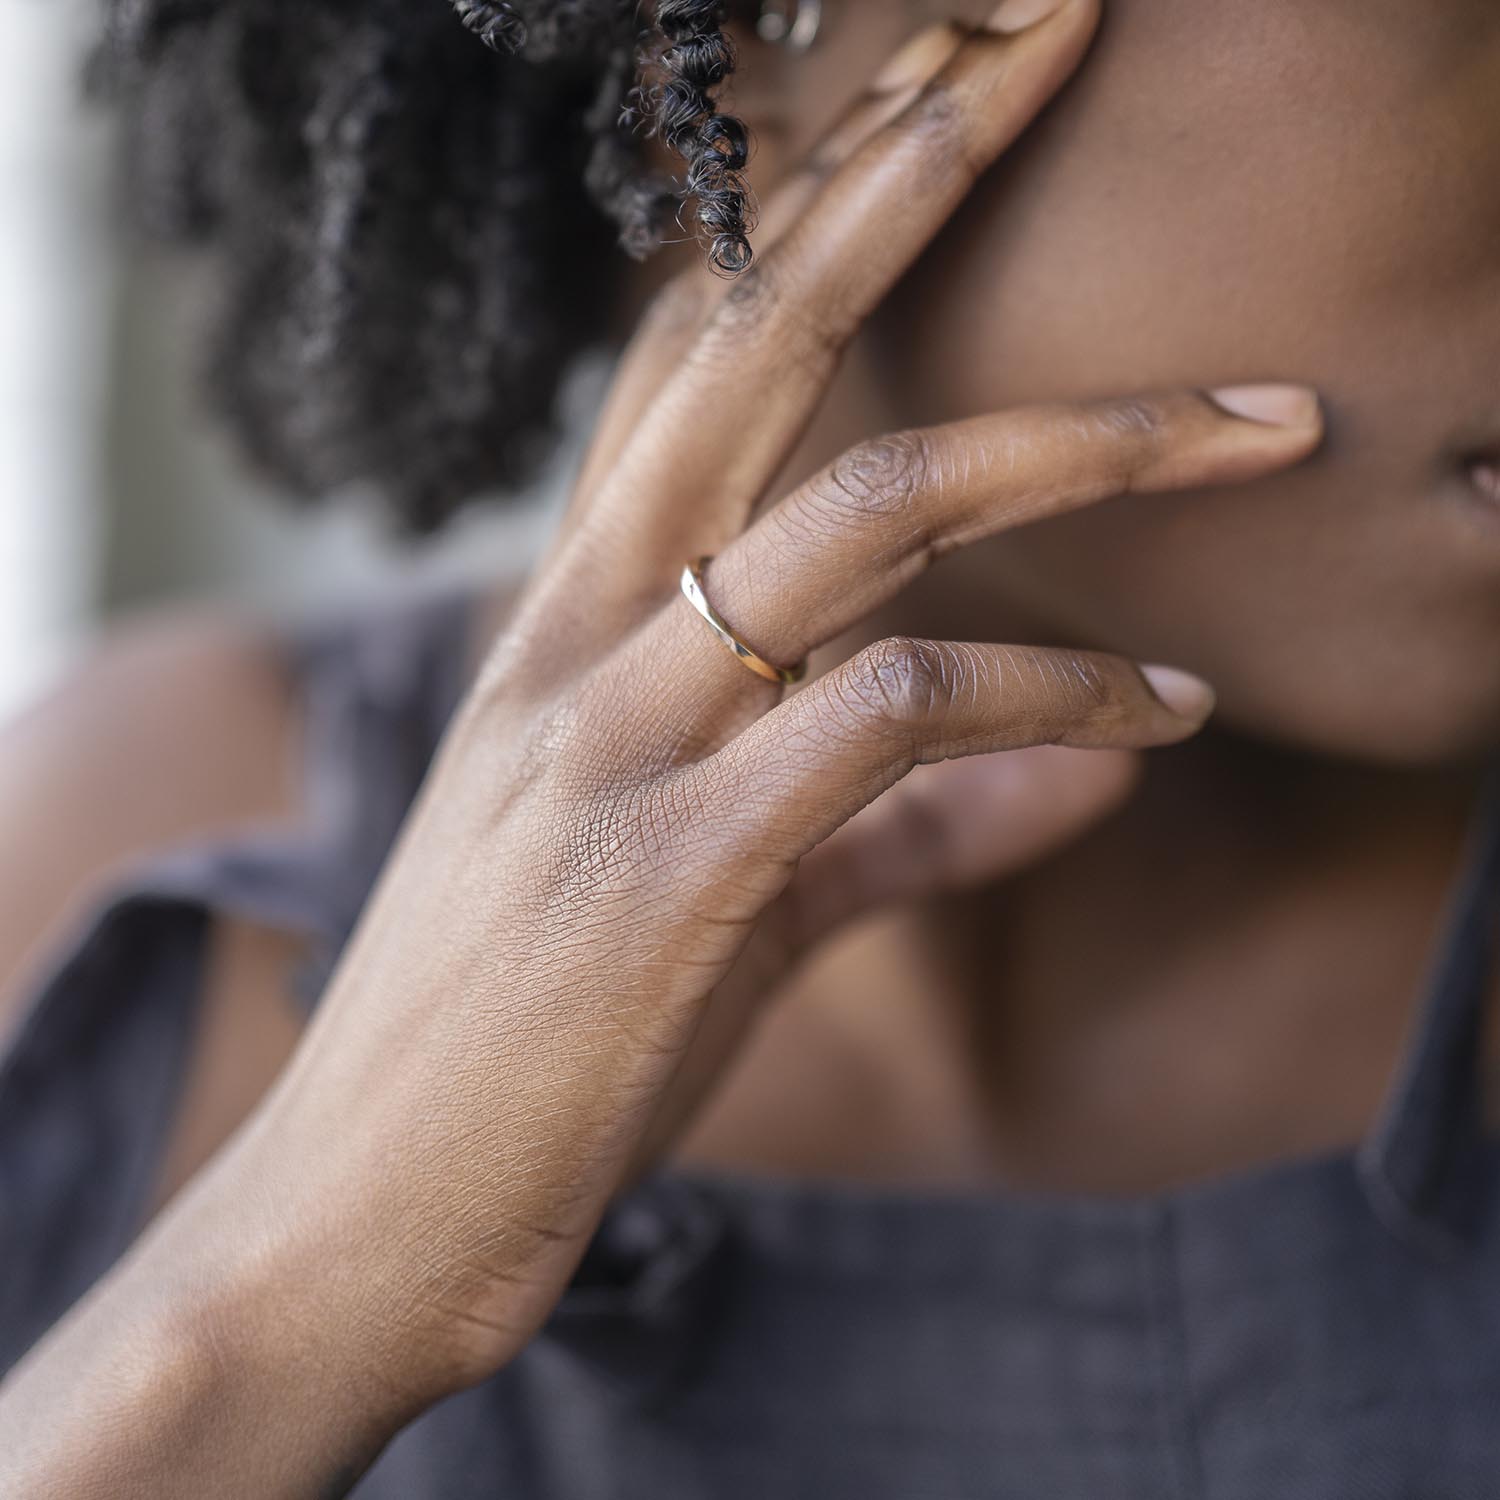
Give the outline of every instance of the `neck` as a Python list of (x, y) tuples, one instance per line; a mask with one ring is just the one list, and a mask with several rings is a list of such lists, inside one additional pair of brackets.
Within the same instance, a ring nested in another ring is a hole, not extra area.
[[(1378, 1110), (1405, 1040), (1479, 780), (1479, 766), (1414, 770), (1368, 765), (1258, 741), (1227, 726), (1227, 716), (1189, 744), (1149, 753), (1131, 802), (1058, 855), (1002, 883), (885, 915), (828, 947), (784, 994), (752, 1054), (689, 1143), (688, 1158), (753, 1170), (965, 1182), (990, 1178), (1079, 1191), (1135, 1192), (1358, 1139)], [(973, 548), (950, 558), (827, 654), (829, 662), (889, 633), (1057, 644), (1046, 623), (997, 598)], [(856, 368), (775, 492), (784, 491), (862, 437), (898, 426), (877, 403), (860, 403)]]

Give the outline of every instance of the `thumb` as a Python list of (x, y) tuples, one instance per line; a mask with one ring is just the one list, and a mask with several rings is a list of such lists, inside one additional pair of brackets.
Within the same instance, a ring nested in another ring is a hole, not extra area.
[(836, 927), (876, 907), (984, 884), (1018, 871), (1056, 851), (1120, 806), (1136, 787), (1142, 764), (1138, 751), (1040, 746), (919, 766), (802, 859), (799, 870), (782, 897), (798, 949), (816, 942)]

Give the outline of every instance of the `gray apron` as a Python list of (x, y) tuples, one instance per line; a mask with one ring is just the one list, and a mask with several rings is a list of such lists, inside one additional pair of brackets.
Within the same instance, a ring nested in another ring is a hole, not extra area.
[[(364, 1500), (785, 1500), (1500, 1500), (1500, 1146), (1480, 1126), (1479, 1030), (1492, 973), (1500, 867), (1500, 762), (1487, 779), (1402, 1065), (1378, 1122), (1357, 1149), (1299, 1159), (1140, 1199), (1075, 1198), (1003, 1191), (953, 1195), (664, 1171), (613, 1205), (551, 1323), (520, 1359), (494, 1379), (437, 1407), (402, 1433), (355, 1491)], [(316, 956), (301, 986), (311, 1005), (353, 924), (462, 688), (472, 609), (450, 595), (305, 631), (290, 642), (307, 703), (310, 825), (155, 859), (99, 908), (62, 955), (0, 1067), (0, 1370), (9, 1366), (123, 1252), (140, 1226), (185, 1072), (210, 922), (223, 914), (307, 937)]]

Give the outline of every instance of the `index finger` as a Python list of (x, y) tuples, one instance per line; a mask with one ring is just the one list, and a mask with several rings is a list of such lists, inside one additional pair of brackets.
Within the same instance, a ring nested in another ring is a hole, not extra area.
[(805, 365), (827, 376), (838, 354), (966, 198), (980, 177), (1018, 137), (1081, 61), (1100, 16), (1096, 0), (1062, 0), (1048, 13), (1030, 3), (1020, 13), (1032, 18), (1019, 30), (993, 29), (1015, 14), (1018, 0), (1007, 0), (990, 26), (972, 31), (942, 69), (893, 120), (866, 140), (833, 174), (777, 245), (738, 280), (725, 299), (722, 323), (742, 361), (762, 354), (765, 368)]
[[(647, 408), (692, 346), (714, 306), (729, 289), (728, 281), (718, 285), (697, 266), (678, 274), (656, 293), (633, 333), (619, 365), (575, 489), (574, 505), (581, 512), (587, 497), (604, 479)], [(755, 228), (758, 250), (775, 243), (802, 216), (837, 166), (852, 156), (864, 140), (899, 116), (925, 85), (955, 54), (965, 34), (952, 22), (940, 22), (917, 33), (894, 56), (804, 159), (775, 185)]]
[(687, 553), (715, 550), (739, 531), (803, 432), (854, 333), (962, 202), (978, 178), (1020, 134), (1082, 60), (1099, 20), (1099, 0), (1060, 0), (1044, 15), (1041, 0), (1007, 0), (984, 27), (969, 33), (947, 64), (900, 114), (869, 138), (827, 178), (800, 220), (722, 296), (700, 336), (642, 417), (596, 500), (614, 577), (670, 582)]

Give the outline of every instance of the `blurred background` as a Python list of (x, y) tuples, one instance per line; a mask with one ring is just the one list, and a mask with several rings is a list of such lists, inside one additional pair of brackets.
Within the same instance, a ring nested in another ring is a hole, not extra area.
[[(191, 261), (136, 246), (121, 221), (110, 114), (84, 97), (81, 76), (97, 22), (96, 0), (0, 0), (0, 174), (7, 214), (0, 240), (0, 716), (8, 715), (55, 680), (105, 622), (120, 614), (207, 597), (283, 612), (329, 607), (346, 594), (424, 586), (438, 576), (523, 565), (547, 526), (577, 455), (565, 450), (522, 504), (474, 508), (435, 541), (418, 546), (391, 535), (374, 508), (355, 494), (310, 514), (294, 510), (244, 472), (228, 442), (196, 400), (192, 329), (199, 293)], [(567, 402), (581, 414), (596, 400), (606, 372), (590, 367), (573, 382)]]

